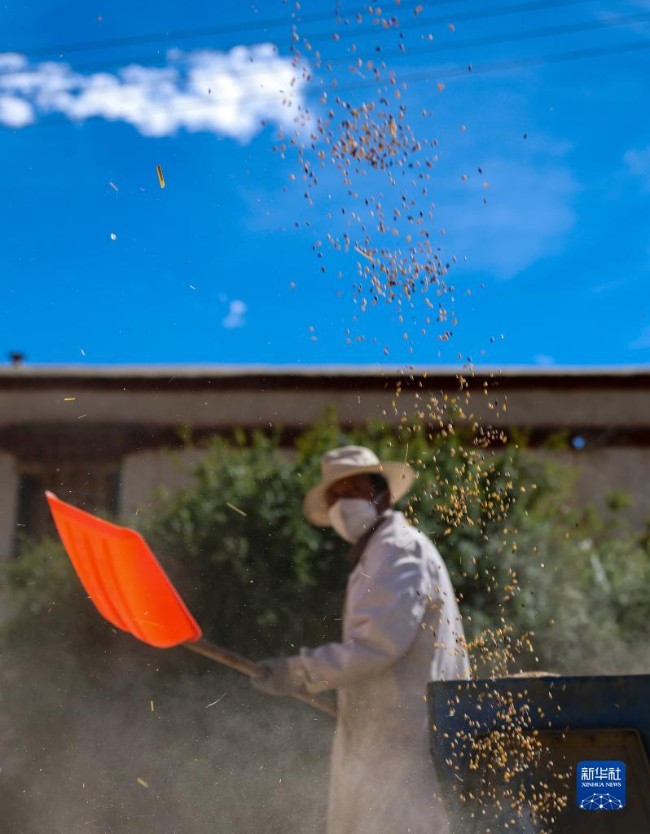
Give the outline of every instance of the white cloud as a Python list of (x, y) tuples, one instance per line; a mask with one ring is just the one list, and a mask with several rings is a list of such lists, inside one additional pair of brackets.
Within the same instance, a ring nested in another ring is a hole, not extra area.
[(13, 71), (27, 67), (27, 60), (24, 56), (17, 53), (0, 53), (0, 71)]
[(0, 123), (15, 128), (20, 128), (32, 123), (34, 120), (34, 111), (30, 104), (21, 99), (14, 96), (10, 96), (0, 95)]
[(646, 349), (650, 348), (650, 327), (646, 327), (641, 333), (638, 338), (631, 342), (629, 346), (632, 349)]
[(245, 325), (245, 314), (247, 311), (247, 306), (242, 300), (234, 300), (230, 302), (228, 314), (226, 316), (222, 321), (222, 325), (226, 328), (231, 329), (241, 327)]
[(632, 175), (641, 179), (646, 189), (650, 191), (650, 146), (640, 150), (630, 149), (624, 154), (623, 159)]
[(65, 63), (49, 62), (31, 64), (22, 56), (11, 53), (0, 54), (0, 100), (13, 102), (0, 110), (0, 124), (17, 127), (30, 123), (24, 120), (29, 112), (32, 118), (57, 113), (77, 122), (93, 117), (130, 123), (145, 136), (165, 136), (175, 134), (178, 130), (205, 131), (247, 142), (260, 130), (265, 120), (285, 127), (307, 118), (303, 93), (308, 74), (306, 65), (295, 67), (290, 58), (280, 57), (272, 44), (236, 47), (228, 52), (201, 50), (191, 52), (169, 51), (165, 67), (127, 66), (113, 73), (78, 74)]

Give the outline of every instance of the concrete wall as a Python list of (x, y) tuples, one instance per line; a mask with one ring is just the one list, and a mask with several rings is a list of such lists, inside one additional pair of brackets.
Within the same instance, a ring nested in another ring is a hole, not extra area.
[[(118, 391), (88, 390), (74, 385), (46, 390), (0, 391), (0, 427), (11, 425), (68, 424), (125, 426), (136, 423), (152, 427), (161, 425), (217, 428), (287, 426), (308, 426), (325, 415), (334, 404), (341, 421), (359, 424), (371, 419), (394, 425), (405, 415), (437, 419), (442, 402), (438, 391), (404, 392), (397, 397), (394, 390), (357, 391), (333, 385), (322, 391), (287, 387), (279, 390), (159, 391)], [(604, 391), (597, 388), (576, 391), (539, 387), (534, 390), (516, 390), (505, 380), (486, 395), (473, 391), (465, 410), (465, 419), (455, 418), (458, 423), (478, 421), (499, 425), (518, 425), (532, 428), (551, 425), (557, 428), (648, 428), (650, 412), (650, 390)], [(457, 399), (462, 403), (466, 395), (460, 394)]]
[(160, 448), (178, 438), (179, 427), (191, 428), (201, 436), (238, 427), (283, 428), (293, 432), (309, 426), (334, 406), (342, 423), (359, 424), (371, 419), (391, 426), (410, 418), (436, 426), (442, 407), (456, 397), (464, 412), (454, 420), (457, 425), (477, 422), (498, 428), (520, 427), (537, 436), (536, 443), (560, 430), (586, 435), (588, 442), (584, 451), (566, 454), (564, 458), (580, 467), (579, 490), (581, 499), (602, 505), (608, 492), (623, 490), (634, 499), (629, 513), (640, 527), (650, 514), (650, 490), (646, 473), (650, 468), (650, 372), (644, 369), (599, 371), (479, 372), (471, 375), (472, 394), (467, 403), (455, 371), (434, 368), (411, 376), (377, 369), (222, 369), (218, 368), (60, 369), (27, 367), (0, 371), (0, 557), (8, 552), (14, 537), (17, 480), (12, 454), (24, 464), (45, 459), (70, 463), (100, 460), (121, 467), (120, 512), (125, 519), (149, 509), (156, 487), (174, 489), (188, 480), (187, 466), (195, 461), (199, 452), (159, 452)]
[(18, 504), (18, 478), (13, 457), (8, 454), (0, 453), (0, 562), (6, 561), (11, 555), (17, 530), (16, 525), (16, 516)]
[(630, 505), (620, 512), (621, 517), (625, 518), (637, 529), (643, 529), (650, 521), (650, 447), (605, 447), (577, 452), (555, 454), (556, 459), (561, 463), (576, 467), (578, 472), (577, 483), (577, 496), (580, 503), (593, 505), (605, 513), (607, 497), (614, 492), (624, 492), (630, 500)]
[[(650, 519), (650, 448), (621, 447), (615, 448), (585, 449), (579, 452), (536, 452), (542, 458), (575, 470), (577, 498), (580, 504), (592, 504), (598, 511), (606, 512), (608, 496), (615, 492), (624, 492), (630, 500), (630, 505), (619, 513), (637, 529), (643, 529)], [(161, 489), (170, 494), (191, 482), (193, 470), (199, 462), (204, 453), (196, 449), (177, 451), (148, 451), (127, 456), (124, 461), (121, 478), (120, 514), (123, 519), (131, 519), (152, 509), (155, 502), (155, 492)]]
[(158, 490), (173, 493), (190, 482), (192, 478), (192, 473), (204, 453), (196, 449), (185, 450), (150, 450), (125, 456), (121, 470), (119, 516), (126, 521), (133, 520), (136, 516), (149, 512), (155, 503), (155, 495)]

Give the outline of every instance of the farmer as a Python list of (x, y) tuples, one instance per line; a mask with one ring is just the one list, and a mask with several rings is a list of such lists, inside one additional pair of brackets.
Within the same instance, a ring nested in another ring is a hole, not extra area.
[(461, 620), (452, 584), (442, 558), (430, 540), (407, 523), (403, 515), (391, 506), (407, 493), (414, 479), (414, 471), (402, 463), (381, 463), (374, 453), (365, 447), (349, 446), (328, 451), (321, 460), (322, 479), (305, 497), (303, 508), (308, 521), (317, 526), (330, 526), (351, 546), (348, 554), (350, 571), (344, 604), (342, 642), (301, 649), (298, 655), (262, 661), (265, 676), (252, 682), (260, 690), (273, 695), (286, 695), (299, 688), (313, 694), (328, 690), (337, 690), (337, 722), (332, 754), (327, 834), (448, 834), (448, 825), (437, 790), (436, 777), (428, 750), (426, 685), (429, 680), (468, 679), (469, 667)]

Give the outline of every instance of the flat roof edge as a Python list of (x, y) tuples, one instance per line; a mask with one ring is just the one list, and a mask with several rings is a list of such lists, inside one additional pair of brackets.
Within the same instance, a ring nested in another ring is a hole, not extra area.
[(133, 380), (174, 378), (187, 380), (212, 378), (221, 379), (254, 377), (287, 378), (311, 378), (324, 377), (348, 379), (353, 378), (379, 379), (405, 376), (454, 378), (462, 375), (466, 378), (477, 377), (554, 379), (559, 378), (593, 378), (622, 379), (630, 377), (650, 379), (650, 365), (626, 366), (534, 366), (515, 365), (498, 367), (486, 366), (413, 365), (409, 366), (363, 365), (238, 365), (213, 364), (151, 365), (23, 364), (25, 365), (0, 367), (0, 380), (27, 380), (116, 379)]

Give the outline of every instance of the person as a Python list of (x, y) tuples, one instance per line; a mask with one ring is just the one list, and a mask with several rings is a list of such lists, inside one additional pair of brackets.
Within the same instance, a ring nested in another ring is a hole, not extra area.
[(262, 677), (251, 681), (258, 690), (282, 696), (301, 689), (313, 694), (336, 689), (337, 719), (332, 751), (327, 824), (327, 834), (447, 834), (448, 826), (428, 748), (426, 686), (429, 680), (468, 679), (470, 672), (461, 618), (449, 574), (435, 545), (392, 506), (409, 491), (416, 473), (404, 463), (381, 462), (371, 450), (358, 446), (348, 446), (328, 451), (321, 459), (322, 480), (306, 494), (303, 507), (307, 519), (316, 526), (331, 526), (349, 545), (350, 570), (344, 605), (341, 641), (300, 650), (298, 655), (261, 661)]

